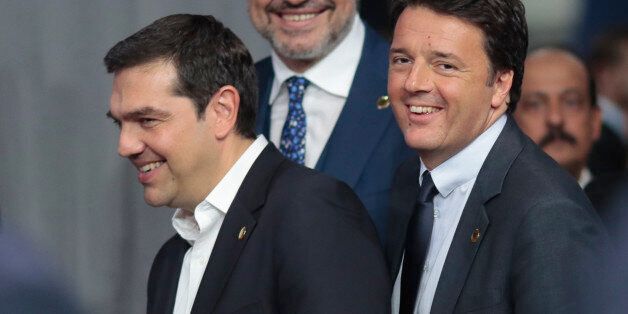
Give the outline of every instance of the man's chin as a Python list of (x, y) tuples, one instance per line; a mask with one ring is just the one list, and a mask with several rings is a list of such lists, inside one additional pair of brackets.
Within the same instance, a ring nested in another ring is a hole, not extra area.
[(550, 151), (546, 150), (544, 151), (562, 167), (560, 168), (568, 169), (572, 169), (577, 162), (573, 156), (569, 154), (565, 154), (565, 151)]
[(144, 194), (144, 199), (145, 203), (152, 207), (161, 207), (168, 206), (168, 202), (161, 197), (154, 195), (153, 195), (147, 191), (145, 191)]
[(277, 45), (273, 45), (274, 50), (280, 55), (286, 58), (294, 60), (313, 60), (318, 59), (327, 52), (324, 48), (319, 45), (314, 46), (310, 43), (306, 43), (309, 45), (293, 43), (288, 44), (280, 43), (275, 44)]

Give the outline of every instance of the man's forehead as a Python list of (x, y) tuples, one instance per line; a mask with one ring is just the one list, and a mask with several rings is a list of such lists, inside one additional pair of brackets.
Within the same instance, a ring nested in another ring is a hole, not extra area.
[(584, 63), (577, 57), (568, 52), (560, 50), (540, 50), (532, 53), (526, 60), (524, 78), (524, 82), (529, 84), (539, 81), (547, 82), (547, 84), (554, 85), (569, 83), (574, 86), (584, 86), (588, 88), (588, 72)]
[(420, 6), (416, 7), (409, 7), (405, 9), (397, 22), (394, 33), (392, 47), (403, 46), (417, 47), (417, 45), (424, 44), (434, 49), (438, 48), (443, 53), (451, 53), (447, 47), (455, 47), (461, 44), (470, 44), (483, 50), (484, 35), (481, 29), (474, 25), (462, 19), (448, 15), (440, 14), (429, 9)]

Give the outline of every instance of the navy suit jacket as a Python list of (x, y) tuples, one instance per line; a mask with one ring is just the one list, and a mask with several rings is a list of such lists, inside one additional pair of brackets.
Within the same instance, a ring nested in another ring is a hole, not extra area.
[[(586, 312), (593, 285), (592, 277), (596, 264), (590, 262), (606, 255), (609, 245), (608, 238), (588, 199), (572, 177), (561, 168), (522, 133), (512, 118), (508, 116), (508, 121), (482, 166), (460, 219), (439, 280), (431, 309), (432, 313), (559, 313), (575, 313)], [(392, 278), (396, 278), (400, 268), (408, 221), (413, 210), (418, 190), (419, 160), (414, 158), (400, 166), (393, 188), (390, 231), (387, 258)], [(473, 233), (478, 236), (474, 241)]]
[[(272, 145), (268, 145), (250, 169), (224, 219), (197, 293), (191, 313), (384, 313), (390, 310), (390, 282), (375, 229), (359, 199), (344, 183), (288, 161)], [(175, 301), (182, 261), (190, 245), (177, 234), (167, 241), (156, 256), (150, 273), (148, 287), (148, 313), (172, 313)], [(239, 237), (243, 226), (247, 229), (243, 238)]]
[[(395, 170), (401, 162), (411, 155), (416, 155), (406, 145), (390, 108), (379, 110), (375, 105), (380, 96), (387, 95), (387, 81), (389, 44), (367, 26), (362, 53), (347, 100), (329, 139), (315, 168), (348, 184), (357, 194), (367, 209), (374, 222), (383, 243), (388, 223), (388, 215), (390, 188)], [(259, 111), (257, 119), (257, 132), (269, 138), (270, 114), (269, 98), (274, 75), (270, 57), (256, 63), (259, 86)]]

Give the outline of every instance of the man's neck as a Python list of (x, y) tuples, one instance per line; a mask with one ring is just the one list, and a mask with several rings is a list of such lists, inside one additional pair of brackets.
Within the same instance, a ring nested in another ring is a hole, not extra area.
[(307, 59), (303, 60), (299, 59), (293, 59), (285, 57), (279, 54), (277, 54), (280, 60), (291, 70), (297, 73), (303, 73), (309, 69), (317, 63), (317, 62), (321, 60), (321, 58), (313, 59)]
[(234, 165), (237, 161), (251, 145), (255, 141), (252, 139), (246, 138), (236, 134), (232, 134), (215, 148), (218, 152), (217, 157), (214, 162), (213, 172), (207, 175), (208, 182), (198, 186), (203, 189), (193, 193), (195, 194), (194, 204), (189, 204), (186, 206), (179, 206), (179, 207), (192, 212), (214, 189), (227, 173)]

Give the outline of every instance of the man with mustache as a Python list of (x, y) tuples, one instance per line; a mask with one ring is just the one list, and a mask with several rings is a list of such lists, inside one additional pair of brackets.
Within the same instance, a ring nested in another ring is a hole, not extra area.
[(171, 222), (177, 233), (163, 245), (153, 262), (148, 283), (148, 313), (385, 313), (389, 303), (389, 281), (375, 228), (357, 197), (346, 184), (288, 161), (261, 135), (254, 134), (257, 92), (253, 60), (243, 43), (227, 28), (211, 16), (178, 14), (162, 18), (116, 44), (105, 56), (107, 71), (114, 74), (109, 116), (120, 128), (118, 152), (136, 167), (138, 179), (144, 188), (144, 199), (151, 206), (177, 208)]
[(583, 61), (575, 55), (565, 50), (557, 48), (541, 48), (531, 53), (526, 60), (522, 88), (522, 95), (514, 116), (518, 124), (525, 133), (575, 178), (583, 189), (592, 179), (592, 175), (587, 166), (587, 159), (593, 144), (600, 136), (601, 122), (601, 115), (600, 110), (596, 103), (596, 95), (593, 87), (592, 78)]
[(412, 154), (405, 144), (386, 101), (386, 83), (388, 43), (360, 19), (357, 13), (357, 0), (248, 0), (248, 10), (252, 23), (261, 35), (269, 41), (273, 49), (271, 56), (256, 63), (260, 92), (257, 132), (265, 135), (290, 159), (333, 176), (348, 184), (356, 192), (367, 209), (377, 228), (383, 243), (388, 219), (389, 195), (394, 170), (400, 162)]

